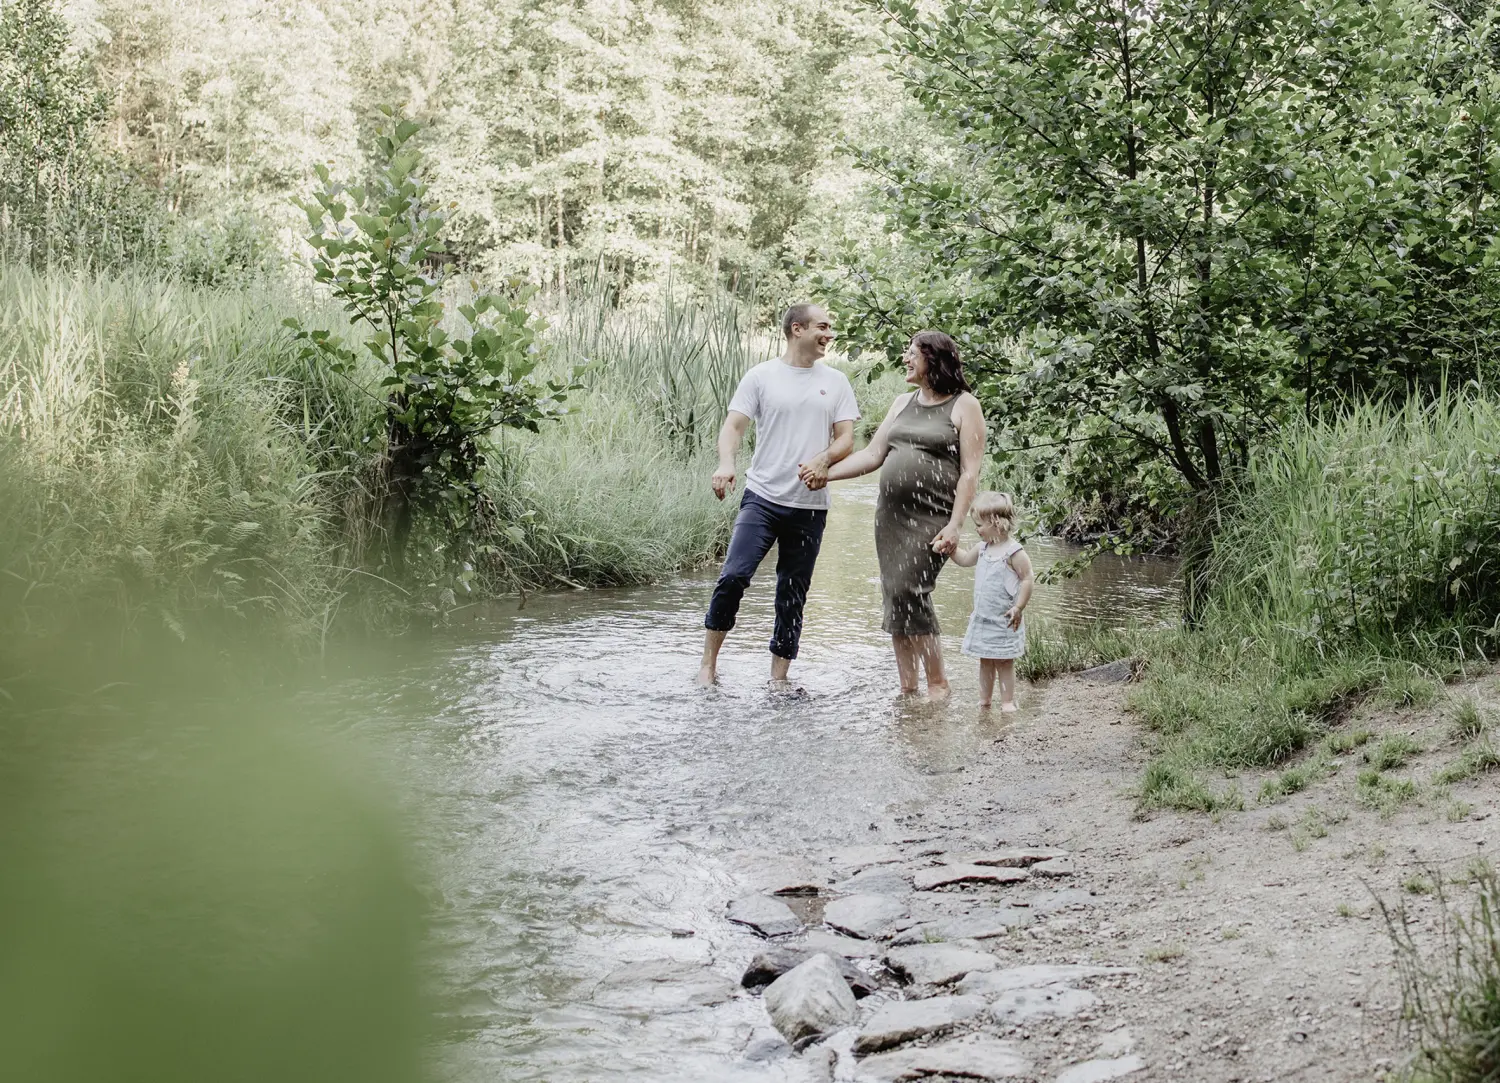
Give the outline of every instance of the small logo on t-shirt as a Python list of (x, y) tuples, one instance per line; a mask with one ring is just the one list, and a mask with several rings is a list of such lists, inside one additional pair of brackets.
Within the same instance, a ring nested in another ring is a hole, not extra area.
[(820, 389), (820, 395), (826, 396), (827, 392), (826, 389)]

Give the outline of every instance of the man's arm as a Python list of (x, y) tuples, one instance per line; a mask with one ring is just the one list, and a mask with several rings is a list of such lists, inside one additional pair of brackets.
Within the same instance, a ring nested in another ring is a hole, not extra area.
[(853, 420), (835, 422), (832, 431), (834, 438), (827, 449), (807, 462), (799, 465), (799, 477), (810, 490), (818, 490), (827, 485), (829, 468), (849, 456), (853, 449)]
[(730, 409), (721, 428), (717, 443), (719, 458), (719, 465), (712, 477), (712, 487), (717, 498), (722, 500), (733, 490), (736, 478), (736, 457), (751, 419), (747, 415)]

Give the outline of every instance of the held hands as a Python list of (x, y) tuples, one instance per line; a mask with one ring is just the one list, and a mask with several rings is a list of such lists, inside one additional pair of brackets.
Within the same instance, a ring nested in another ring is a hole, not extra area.
[(959, 528), (951, 523), (941, 529), (931, 542), (931, 549), (940, 555), (951, 557), (957, 551), (959, 543)]
[(712, 476), (711, 482), (713, 490), (717, 498), (722, 501), (735, 486), (736, 474), (733, 464), (721, 464)]
[(799, 464), (798, 471), (799, 478), (809, 490), (815, 491), (825, 488), (828, 483), (828, 477), (830, 466), (826, 455), (818, 455), (807, 463)]

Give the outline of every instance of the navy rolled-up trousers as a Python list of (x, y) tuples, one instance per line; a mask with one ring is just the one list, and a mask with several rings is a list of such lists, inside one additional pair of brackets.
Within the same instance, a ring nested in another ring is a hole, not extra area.
[(746, 489), (742, 499), (728, 551), (704, 622), (707, 629), (727, 632), (734, 627), (741, 599), (757, 568), (773, 544), (778, 546), (774, 631), (769, 646), (771, 653), (790, 660), (797, 657), (805, 603), (828, 515), (825, 509), (794, 508), (771, 502)]

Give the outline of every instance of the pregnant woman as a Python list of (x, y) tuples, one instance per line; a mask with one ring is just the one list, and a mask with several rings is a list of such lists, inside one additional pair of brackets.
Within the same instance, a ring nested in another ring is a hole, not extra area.
[(856, 477), (881, 469), (874, 533), (884, 598), (883, 629), (891, 635), (902, 693), (917, 692), (919, 666), (925, 670), (929, 697), (940, 700), (949, 694), (939, 636), (940, 630), (931, 595), (939, 571), (957, 548), (961, 526), (975, 495), (985, 444), (985, 425), (979, 402), (969, 390), (955, 342), (945, 333), (926, 330), (913, 337), (903, 357), (907, 382), (917, 389), (897, 397), (868, 446), (829, 469), (828, 480)]

